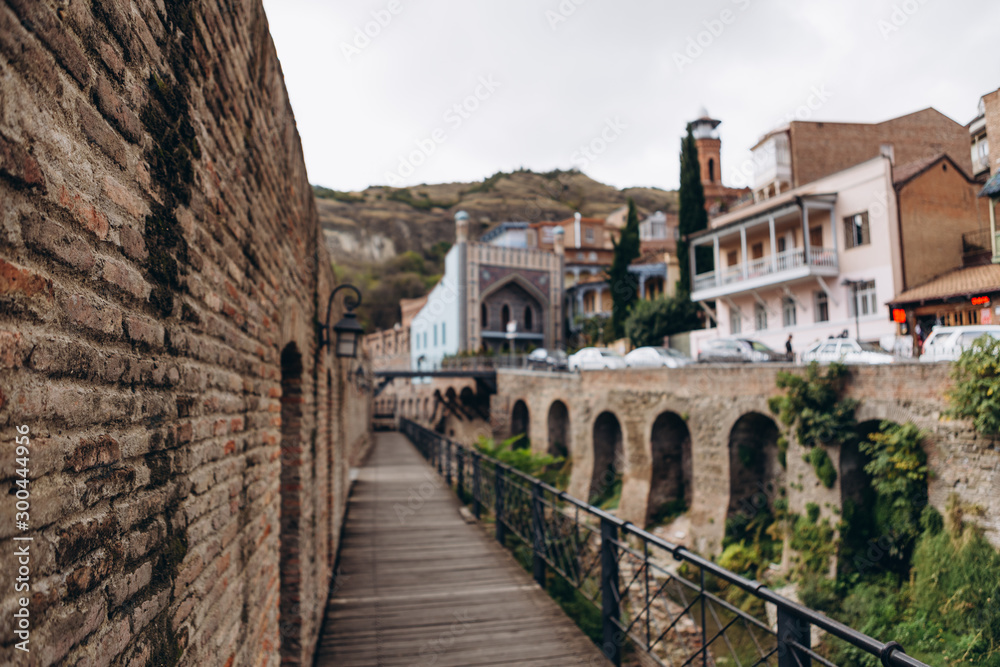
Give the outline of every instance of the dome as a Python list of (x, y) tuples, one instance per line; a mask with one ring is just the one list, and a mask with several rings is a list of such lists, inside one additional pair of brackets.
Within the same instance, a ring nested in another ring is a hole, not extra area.
[(454, 216), (456, 221), (465, 220), (469, 220), (469, 214), (464, 210), (460, 210)]

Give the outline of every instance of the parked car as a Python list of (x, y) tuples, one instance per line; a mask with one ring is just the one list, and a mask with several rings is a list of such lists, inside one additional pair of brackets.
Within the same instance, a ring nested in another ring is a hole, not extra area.
[(553, 370), (551, 371), (566, 370), (568, 367), (568, 357), (565, 351), (559, 349), (551, 350), (544, 348), (538, 348), (529, 353), (527, 357), (528, 367), (537, 370)]
[(706, 341), (698, 352), (698, 362), (731, 363), (783, 361), (787, 360), (785, 353), (775, 351), (758, 341), (744, 338), (720, 338)]
[(588, 347), (580, 350), (568, 358), (568, 367), (570, 371), (583, 370), (612, 369), (617, 369), (624, 368), (625, 364), (623, 358), (615, 352), (607, 348)]
[(934, 328), (923, 344), (920, 362), (952, 361), (957, 360), (963, 350), (968, 349), (976, 339), (985, 334), (990, 335), (995, 338), (1000, 338), (1000, 325), (969, 325), (965, 326), (938, 326)]
[(671, 348), (649, 346), (638, 348), (628, 353), (624, 358), (625, 365), (632, 368), (647, 367), (659, 367), (678, 368), (693, 363), (692, 359), (680, 352)]
[(829, 339), (815, 343), (802, 353), (801, 360), (805, 363), (816, 361), (820, 363), (840, 362), (847, 364), (881, 364), (892, 363), (896, 361), (896, 357), (879, 346), (871, 343), (861, 342), (854, 338), (829, 338)]

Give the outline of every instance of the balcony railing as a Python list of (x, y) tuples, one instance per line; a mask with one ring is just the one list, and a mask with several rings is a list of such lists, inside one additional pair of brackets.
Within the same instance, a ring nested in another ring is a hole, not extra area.
[[(696, 275), (694, 281), (694, 291), (708, 289), (721, 285), (728, 285), (773, 274), (779, 274), (785, 271), (806, 265), (804, 248), (793, 248), (773, 255), (750, 260), (746, 266), (746, 274), (742, 263), (723, 268), (721, 272), (721, 279), (717, 281), (716, 270)], [(816, 247), (810, 249), (809, 266), (837, 268), (837, 254), (835, 249)]]

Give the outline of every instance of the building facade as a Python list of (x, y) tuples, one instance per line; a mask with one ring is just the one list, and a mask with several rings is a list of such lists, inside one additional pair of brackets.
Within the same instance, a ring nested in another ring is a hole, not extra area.
[(444, 277), (431, 292), (411, 323), (410, 346), (411, 369), (426, 370), (439, 368), (444, 357), (469, 352), (511, 349), (524, 351), (532, 347), (557, 347), (562, 345), (563, 315), (562, 305), (564, 262), (561, 232), (555, 232), (554, 251), (550, 252), (532, 247), (520, 246), (518, 236), (528, 228), (515, 225), (506, 227), (496, 234), (486, 235), (487, 241), (471, 242), (468, 238), (468, 215), (462, 210), (456, 216), (456, 242), (446, 256)]
[[(905, 351), (913, 348), (909, 333), (913, 323), (893, 322), (886, 305), (909, 287), (963, 265), (963, 234), (974, 235), (989, 227), (986, 207), (976, 201), (977, 186), (948, 155), (939, 156), (895, 169), (888, 156), (880, 156), (711, 221), (709, 229), (691, 236), (692, 300), (704, 305), (714, 301), (716, 328), (692, 333), (693, 350), (707, 337), (727, 335), (749, 336), (779, 350), (791, 333), (795, 350), (800, 350), (815, 341), (844, 333)], [(714, 267), (696, 266), (694, 247), (712, 247)]]

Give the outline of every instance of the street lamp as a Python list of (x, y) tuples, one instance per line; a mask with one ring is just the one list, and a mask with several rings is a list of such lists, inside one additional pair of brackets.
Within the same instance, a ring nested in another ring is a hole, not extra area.
[(855, 312), (856, 336), (856, 340), (860, 341), (860, 336), (859, 313), (860, 310), (857, 298), (858, 286), (869, 281), (865, 280), (855, 280), (844, 278), (841, 283), (842, 286), (848, 286), (852, 287), (852, 298), (853, 308)]
[(360, 290), (351, 284), (342, 284), (333, 290), (330, 295), (327, 308), (327, 322), (318, 324), (319, 346), (320, 350), (330, 343), (329, 335), (330, 329), (329, 320), (335, 295), (341, 290), (346, 288), (354, 291), (357, 297), (356, 301), (348, 297), (344, 299), (344, 306), (346, 310), (343, 317), (332, 328), (337, 338), (335, 352), (337, 357), (346, 358), (356, 358), (358, 342), (364, 331), (357, 319), (354, 309), (361, 304), (362, 296)]

